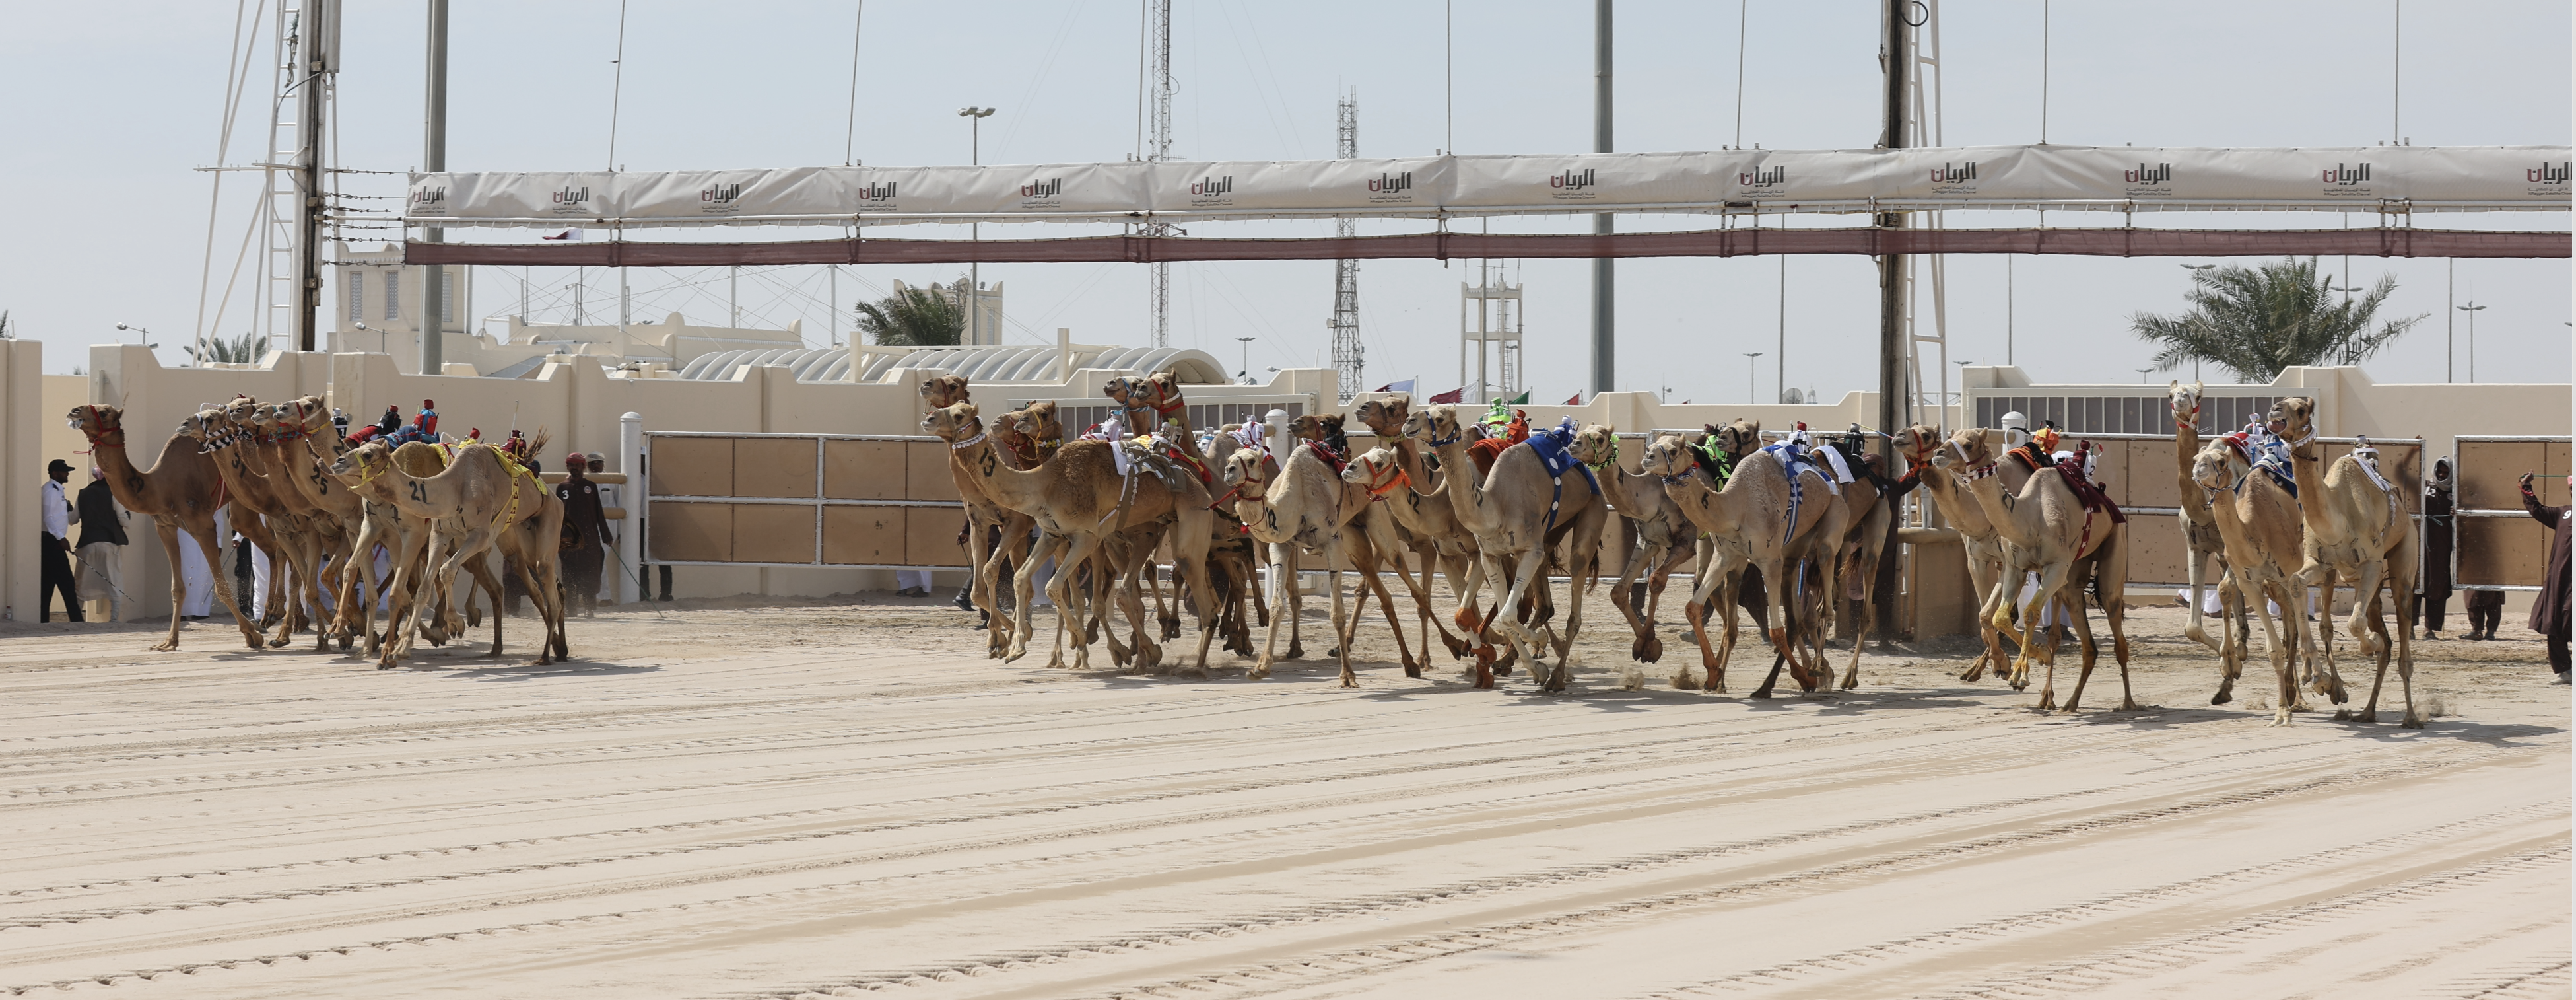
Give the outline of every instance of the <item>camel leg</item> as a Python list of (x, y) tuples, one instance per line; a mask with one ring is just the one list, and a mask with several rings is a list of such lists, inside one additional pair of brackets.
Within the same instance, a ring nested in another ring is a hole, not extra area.
[[(2422, 729), (2425, 719), (2418, 712), (2412, 697), (2411, 683), (2412, 673), (2411, 639), (2418, 614), (2412, 587), (2398, 581), (2416, 581), (2420, 556), (2411, 541), (2394, 547), (2390, 553), (2387, 579), (2399, 626), (2395, 640), (2401, 691), (2405, 699), (2406, 711), (2401, 723), (2402, 728)], [(2384, 628), (2381, 633), (2383, 640), (2387, 637)]]
[(2287, 726), (2291, 724), (2294, 707), (2299, 699), (2296, 679), (2292, 671), (2292, 652), (2290, 638), (2276, 622), (2264, 600), (2264, 593), (2246, 596), (2261, 624), (2267, 641), (2267, 653), (2276, 678), (2276, 701), (2270, 726)]
[[(2076, 611), (2071, 619), (2072, 630), (2078, 641), (2080, 664), (2077, 680), (2062, 710), (2068, 714), (2075, 714), (2091, 672), (2098, 661), (2099, 649), (2091, 629), (2089, 613), (2082, 610), (2081, 581), (2071, 585), (2077, 588), (2075, 602)], [(2051, 669), (2051, 683), (2053, 683), (2053, 663)]]
[[(1346, 611), (1343, 592), (1340, 586), (1340, 571), (1331, 567), (1328, 560), (1327, 569), (1328, 587), (1331, 593), (1332, 626), (1336, 639), (1335, 654), (1338, 660), (1340, 685), (1344, 687), (1356, 687), (1356, 677), (1350, 666), (1350, 648), (1359, 615), (1365, 611), (1366, 591), (1362, 590), (1359, 595), (1359, 607)], [(1392, 623), (1393, 617), (1390, 610), (1389, 618)], [(1401, 632), (1397, 639), (1401, 643)]]
[[(1774, 661), (1763, 683), (1748, 696), (1766, 700), (1772, 698), (1777, 681), (1785, 668), (1794, 676), (1800, 669), (1794, 657), (1785, 651), (1775, 648)], [(1780, 626), (1794, 633), (1800, 624), (1794, 617), (1794, 603), (1785, 603), (1779, 607), (1780, 616), (1770, 620), (1779, 622)], [(1765, 577), (1767, 589), (1776, 590), (1784, 588), (1775, 583), (1777, 577)], [(1764, 628), (1768, 632), (1768, 621)]]
[(1282, 603), (1278, 614), (1270, 616), (1264, 648), (1246, 679), (1262, 679), (1269, 676), (1279, 635), (1284, 623), (1292, 629), (1301, 601), (1295, 585), (1296, 552), (1294, 546), (1282, 543), (1269, 545), (1274, 576), (1283, 582)]
[[(2052, 602), (2062, 599), (2066, 579), (2070, 575), (2071, 567), (2063, 563), (2044, 566), (2036, 592), (2039, 598), (2033, 603), (2040, 608), (2049, 608)], [(2054, 640), (2039, 652), (2045, 672), (2040, 694), (2039, 711), (2054, 711), (2056, 704), (2053, 689), (2054, 661), (2058, 644)], [(2031, 650), (2025, 649), (2022, 658), (2016, 665), (2015, 678), (2026, 680), (2026, 666)], [(2027, 617), (2035, 620), (2036, 614)]]
[(2185, 563), (2190, 599), (2189, 617), (2184, 631), (2187, 638), (2209, 647), (2214, 651), (2225, 652), (2220, 642), (2211, 638), (2205, 630), (2203, 606), (2207, 565), (2219, 554), (2200, 549), (2192, 521), (2187, 517), (2176, 517), (2184, 537), (2186, 549)]
[[(1400, 620), (1393, 606), (1391, 594), (1378, 570), (1375, 554), (1371, 552), (1368, 567), (1361, 571), (1363, 585), (1375, 595), (1399, 648), (1399, 662), (1408, 678), (1421, 677), (1421, 664), (1416, 661), (1408, 648)], [(1399, 554), (1396, 559), (1399, 564), (1396, 574), (1407, 587), (1424, 619), (1429, 617), (1427, 599), (1400, 566), (1401, 558)], [(1357, 625), (1355, 620), (1343, 642), (1344, 657), (1347, 662), (1349, 643), (1356, 633)], [(1365, 593), (1362, 593), (1362, 607), (1354, 609), (1354, 618), (1365, 611)], [(1426, 658), (1428, 636), (1424, 635)]]
[[(2376, 705), (2386, 677), (2393, 647), (2388, 643), (2378, 587), (2386, 574), (2386, 563), (2380, 559), (2365, 559), (2355, 577), (2355, 604), (2348, 627), (2363, 654), (2376, 656), (2376, 670), (2370, 693), (2361, 711), (2344, 716), (2360, 722), (2371, 723), (2378, 721)], [(2410, 699), (2409, 717), (2412, 712)]]
[(1034, 603), (1033, 580), (1038, 567), (1053, 556), (1061, 541), (1053, 534), (1041, 534), (1040, 539), (1033, 545), (1016, 570), (1014, 621), (1010, 643), (1003, 659), (1006, 664), (1026, 655), (1026, 646), (1032, 632), (1032, 618)]
[(1858, 664), (1862, 649), (1873, 633), (1876, 618), (1875, 607), (1877, 596), (1875, 589), (1876, 568), (1879, 558), (1865, 542), (1852, 570), (1859, 575), (1863, 589), (1859, 606), (1860, 620), (1854, 636), (1851, 655), (1839, 687), (1845, 691), (1859, 687)]
[[(1072, 669), (1088, 670), (1088, 642), (1085, 633), (1088, 589), (1096, 589), (1100, 574), (1099, 568), (1093, 565), (1093, 557), (1102, 545), (1102, 537), (1096, 534), (1079, 534), (1069, 539), (1068, 547), (1059, 560), (1059, 572), (1050, 582), (1050, 596), (1058, 604), (1059, 620), (1071, 633), (1074, 644)], [(1094, 579), (1091, 584), (1079, 584), (1074, 579), (1085, 568), (1089, 568)]]
[(1200, 638), (1192, 669), (1201, 677), (1205, 676), (1209, 648), (1221, 629), (1221, 598), (1214, 588), (1208, 569), (1208, 554), (1175, 544), (1174, 574), (1187, 588), (1192, 609), (1199, 623)]
[[(1648, 577), (1648, 597), (1645, 615), (1646, 625), (1646, 645), (1644, 650), (1647, 662), (1659, 662), (1664, 646), (1656, 630), (1661, 597), (1669, 585), (1671, 574), (1690, 558), (1689, 551), (1676, 545), (1670, 550), (1673, 554), (1665, 563), (1657, 567)], [(1695, 685), (1697, 678), (1685, 667), (1677, 667), (1676, 677), (1688, 677)]]
[(1653, 635), (1650, 618), (1642, 618), (1627, 598), (1634, 583), (1650, 559), (1641, 542), (1631, 546), (1624, 561), (1621, 573), (1613, 585), (1614, 603), (1634, 634), (1631, 650), (1632, 659), (1641, 662), (1653, 662), (1646, 654), (1647, 646)]
[[(2312, 582), (2318, 596), (2319, 610), (2316, 625), (2310, 632), (2323, 653), (2319, 660), (2323, 670), (2311, 680), (2312, 691), (2326, 695), (2333, 704), (2348, 703), (2348, 692), (2340, 675), (2334, 633), (2334, 624), (2331, 597), (2341, 577), (2331, 565), (2319, 565)], [(2289, 611), (2305, 617), (2305, 605), (2310, 596), (2303, 585), (2300, 595), (2300, 606)]]

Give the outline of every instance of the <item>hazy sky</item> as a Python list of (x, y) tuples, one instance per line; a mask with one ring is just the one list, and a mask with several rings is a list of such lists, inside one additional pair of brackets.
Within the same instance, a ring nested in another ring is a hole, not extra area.
[[(48, 341), (47, 370), (66, 372), (121, 321), (150, 327), (172, 364), (197, 324), (213, 175), (191, 169), (216, 162), (232, 7), (205, 3), (10, 4), (0, 63), (12, 139), (0, 159), (21, 200), (0, 253), (0, 302), (20, 334)], [(1427, 154), (1450, 145), (1469, 153), (1588, 151), (1591, 132), (1591, 4), (1458, 1), (1453, 10), (1455, 120), (1444, 115), (1443, 4), (1423, 0), (1275, 3), (1181, 0), (1175, 22), (1175, 155), (1185, 158), (1329, 157), (1336, 93), (1357, 89), (1363, 155)], [(2329, 5), (2178, 1), (2155, 4), (2053, 4), (2046, 138), (2071, 145), (2369, 145), (2391, 136), (2393, 6), (2384, 0)], [(984, 125), (984, 163), (1116, 160), (1136, 151), (1140, 10), (1136, 0), (871, 2), (858, 40), (855, 156), (883, 165), (964, 162), (967, 103), (1000, 108)], [(634, 170), (840, 164), (850, 137), (853, 2), (718, 4), (631, 1), (615, 162)], [(453, 1), (450, 169), (596, 169), (608, 166), (618, 3)], [(2468, 2), (2406, 6), (2399, 131), (2418, 145), (2569, 143), (2569, 7), (2565, 2)], [(1746, 351), (1757, 350), (1764, 395), (1774, 380), (1782, 294), (1779, 258), (1621, 261), (1618, 385), (1712, 402), (1746, 398)], [(1774, 148), (1865, 148), (1879, 135), (1876, 5), (1772, 1), (1745, 8), (1741, 142)], [(2126, 332), (2131, 313), (2176, 309), (2188, 275), (2175, 260), (2021, 256), (2012, 263), (2013, 357), (2041, 381), (2129, 381), (2151, 352)], [(1617, 18), (1619, 149), (1707, 150), (1736, 140), (1738, 4), (1626, 2)], [(1235, 363), (1249, 335), (1254, 368), (1325, 363), (1332, 273), (1328, 261), (1174, 265), (1173, 340)], [(1946, 145), (2021, 143), (2041, 138), (2042, 3), (1952, 1), (1941, 13)], [(421, 161), (423, 3), (352, 0), (337, 104), (342, 165), (401, 172)], [(1875, 384), (1876, 288), (1866, 257), (1795, 257), (1786, 262), (1787, 379), (1830, 395)], [(2481, 381), (2569, 379), (2569, 262), (2477, 260), (2457, 265), (2458, 299), (2478, 301)], [(1360, 269), (1369, 385), (1419, 375), (1427, 392), (1457, 385), (1457, 286), (1470, 264), (1383, 260)], [(1120, 264), (986, 266), (984, 280), (1007, 282), (1011, 341), (1144, 342), (1145, 267)], [(1540, 399), (1562, 398), (1586, 382), (1587, 263), (1527, 261), (1531, 379)], [(2382, 381), (2442, 381), (2446, 262), (2352, 260), (2356, 282), (2393, 272), (2402, 284), (2386, 315), (2432, 315), (2367, 369)], [(2004, 259), (1960, 256), (1949, 263), (1947, 313), (1953, 360), (2003, 361), (2008, 307)], [(830, 305), (823, 268), (746, 273), (739, 299), (749, 325), (799, 318), (819, 345)], [(722, 323), (730, 306), (722, 272), (636, 272), (637, 314)], [(223, 297), (258, 180), (231, 173), (214, 216), (212, 301)], [(263, 44), (226, 163), (259, 160), (270, 84)], [(839, 300), (958, 274), (950, 265), (845, 271)], [(2566, 229), (2565, 213), (2427, 216), (2424, 226)], [(518, 312), (520, 275), (491, 268), (477, 276), (475, 315)], [(569, 272), (535, 271), (529, 300), (538, 319), (568, 319)], [(2334, 227), (2337, 216), (2192, 216), (2193, 224)], [(1194, 224), (1196, 235), (1322, 233), (1322, 223)], [(254, 260), (213, 329), (248, 330)], [(613, 317), (615, 276), (591, 270), (590, 315)], [(987, 236), (1075, 235), (1081, 226), (986, 226)], [(2028, 225), (2028, 216), (1958, 214), (1951, 226)], [(398, 177), (356, 177), (351, 193), (398, 195)], [(1501, 222), (1512, 231), (1563, 231), (1584, 219)], [(525, 242), (526, 230), (453, 236)], [(2467, 326), (2460, 326), (2459, 378), (2467, 379)], [(744, 238), (760, 231), (730, 230), (674, 238)], [(2059, 214), (2051, 224), (2111, 224)]]

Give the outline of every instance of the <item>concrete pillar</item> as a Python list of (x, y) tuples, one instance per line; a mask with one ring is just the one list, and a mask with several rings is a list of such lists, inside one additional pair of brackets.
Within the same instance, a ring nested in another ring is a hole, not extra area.
[(33, 536), (42, 529), (38, 490), (45, 478), (40, 429), (42, 353), (43, 342), (34, 340), (0, 340), (0, 408), (0, 470), (0, 482), (7, 483), (7, 495), (0, 498), (0, 620), (36, 621), (42, 572), (39, 551)]
[(627, 412), (619, 419), (620, 439), (617, 470), (627, 476), (627, 484), (623, 490), (627, 518), (617, 536), (621, 570), (616, 575), (618, 583), (613, 593), (615, 600), (620, 606), (641, 601), (648, 581), (642, 579), (644, 546), (643, 530), (648, 486), (643, 477), (645, 448), (643, 418), (636, 412)]

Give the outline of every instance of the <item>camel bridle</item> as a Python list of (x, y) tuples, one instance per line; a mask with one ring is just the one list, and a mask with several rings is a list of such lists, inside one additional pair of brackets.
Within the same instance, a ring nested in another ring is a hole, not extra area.
[(1366, 486), (1372, 501), (1383, 500), (1389, 492), (1400, 486), (1412, 486), (1409, 474), (1400, 464), (1390, 462), (1385, 467), (1394, 473), (1382, 482), (1378, 479), (1379, 468), (1376, 461), (1364, 457), (1353, 460), (1367, 465), (1369, 482)]
[(109, 447), (121, 450), (125, 448), (125, 436), (120, 419), (115, 427), (108, 429), (106, 419), (97, 404), (84, 404), (90, 416), (89, 423), (80, 428), (94, 448)]

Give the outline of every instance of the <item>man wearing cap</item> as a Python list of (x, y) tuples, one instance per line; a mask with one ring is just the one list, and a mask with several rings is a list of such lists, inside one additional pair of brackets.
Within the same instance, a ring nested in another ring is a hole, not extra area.
[(103, 622), (121, 620), (121, 548), (128, 544), (122, 516), (101, 468), (91, 468), (92, 480), (77, 496), (76, 511), (81, 533), (76, 551), (79, 557), (79, 591), (86, 602), (105, 604)]
[(40, 541), (41, 575), (39, 597), (39, 622), (49, 622), (53, 596), (59, 591), (69, 622), (84, 622), (68, 557), (70, 526), (77, 518), (77, 513), (67, 499), (63, 488), (71, 471), (69, 463), (57, 457), (47, 466), (47, 480), (40, 485), (40, 507), (42, 534)]
[(609, 533), (597, 483), (588, 478), (590, 456), (575, 451), (565, 458), (566, 479), (556, 487), (556, 495), (565, 508), (560, 566), (568, 593), (579, 603), (586, 618), (594, 615), (607, 548), (614, 543)]

